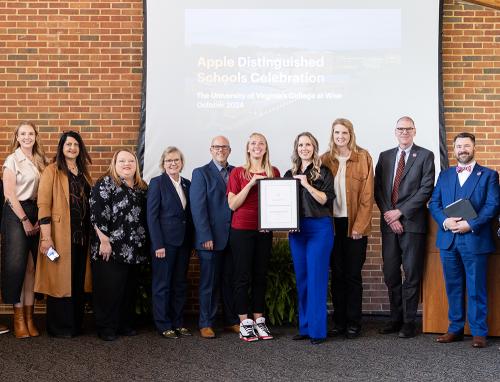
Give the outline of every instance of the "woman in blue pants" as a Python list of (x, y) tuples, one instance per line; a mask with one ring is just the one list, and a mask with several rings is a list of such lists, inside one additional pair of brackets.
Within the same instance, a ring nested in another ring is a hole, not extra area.
[(298, 135), (294, 143), (294, 150), (292, 156), (292, 169), (286, 172), (285, 177), (294, 177), (300, 181), (300, 232), (290, 233), (289, 240), (296, 276), (299, 307), (299, 334), (292, 339), (297, 340), (310, 339), (312, 344), (321, 344), (327, 337), (327, 313), (326, 309), (327, 297), (329, 260), (334, 240), (332, 213), (333, 201), (335, 197), (334, 188), (334, 178), (329, 169), (321, 165), (321, 161), (318, 153), (318, 142), (311, 133), (305, 132)]

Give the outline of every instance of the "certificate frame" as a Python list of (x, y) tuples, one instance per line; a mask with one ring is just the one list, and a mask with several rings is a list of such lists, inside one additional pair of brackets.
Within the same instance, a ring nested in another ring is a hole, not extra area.
[(258, 230), (281, 231), (300, 230), (299, 213), (299, 180), (292, 178), (268, 178), (258, 180)]

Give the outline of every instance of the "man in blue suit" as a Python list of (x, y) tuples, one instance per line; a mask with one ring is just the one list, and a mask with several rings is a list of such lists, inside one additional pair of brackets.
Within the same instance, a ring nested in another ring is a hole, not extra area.
[(227, 330), (239, 332), (239, 320), (234, 307), (232, 280), (232, 257), (229, 245), (229, 235), (231, 219), (231, 211), (228, 205), (226, 193), (226, 187), (230, 172), (234, 167), (229, 165), (227, 160), (231, 150), (228, 139), (222, 136), (218, 136), (212, 139), (210, 150), (213, 159), (207, 164), (193, 171), (190, 193), (191, 208), (195, 229), (195, 248), (198, 254), (200, 264), (199, 297), (200, 310), (199, 321), (200, 334), (204, 338), (215, 338), (215, 333), (213, 329), (218, 303), (219, 290), (222, 292), (224, 317)]
[[(495, 250), (491, 226), (492, 219), (496, 218), (499, 205), (499, 178), (497, 172), (479, 165), (474, 159), (475, 147), (475, 135), (468, 133), (460, 133), (454, 139), (454, 153), (459, 165), (441, 172), (429, 204), (429, 209), (438, 226), (438, 231), (436, 245), (440, 251), (449, 306), (448, 316), (450, 321), (447, 333), (438, 337), (437, 342), (448, 343), (462, 340), (465, 321), (465, 285), (467, 290), (467, 317), (473, 338), (472, 346), (476, 348), (486, 347), (487, 325), (487, 292), (486, 287), (487, 255)], [(469, 200), (477, 214), (476, 218), (466, 220), (458, 216), (446, 216), (444, 209), (452, 203), (461, 199)]]

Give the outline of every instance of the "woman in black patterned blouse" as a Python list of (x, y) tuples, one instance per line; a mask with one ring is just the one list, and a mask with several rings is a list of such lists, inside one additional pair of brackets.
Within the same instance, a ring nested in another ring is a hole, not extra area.
[(147, 254), (145, 249), (147, 240), (145, 211), (147, 186), (140, 176), (137, 166), (137, 157), (133, 152), (123, 149), (114, 153), (109, 170), (92, 188), (90, 201), (91, 219), (95, 231), (91, 243), (91, 252), (93, 279), (94, 308), (97, 330), (100, 338), (107, 341), (115, 340), (118, 335), (131, 336), (137, 334), (133, 327), (135, 307), (135, 295), (138, 265), (147, 261)]

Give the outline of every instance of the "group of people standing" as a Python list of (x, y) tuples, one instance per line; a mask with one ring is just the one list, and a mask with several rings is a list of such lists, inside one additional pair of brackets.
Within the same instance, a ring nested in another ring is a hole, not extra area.
[[(126, 149), (115, 152), (107, 173), (93, 185), (87, 168), (91, 161), (80, 134), (72, 131), (62, 133), (53, 163), (47, 163), (34, 123), (22, 122), (14, 132), (13, 151), (3, 165), (5, 201), (2, 226), (2, 295), (4, 302), (14, 305), (14, 333), (20, 338), (40, 335), (32, 320), (35, 292), (47, 295), (47, 332), (54, 337), (73, 337), (81, 332), (85, 292), (92, 290), (96, 325), (100, 339), (111, 341), (121, 335), (134, 336), (134, 307), (138, 265), (151, 260), (153, 319), (159, 334), (170, 339), (193, 335), (182, 322), (187, 290), (187, 271), (193, 247), (200, 260), (199, 325), (201, 338), (215, 338), (214, 323), (221, 294), (226, 331), (236, 332), (246, 342), (273, 339), (265, 318), (265, 300), (267, 269), (272, 247), (272, 232), (258, 230), (258, 180), (280, 177), (280, 171), (271, 164), (267, 140), (263, 134), (252, 133), (245, 146), (246, 160), (240, 168), (229, 165), (230, 143), (226, 137), (216, 136), (210, 145), (211, 162), (194, 170), (191, 182), (180, 175), (185, 159), (178, 147), (166, 147), (160, 159), (161, 174), (146, 185), (139, 173), (136, 154)], [(486, 346), (486, 255), (494, 250), (493, 239), (487, 228), (499, 209), (498, 173), (474, 163), (475, 137), (464, 132), (455, 138), (454, 151), (460, 165), (442, 173), (434, 189), (434, 157), (432, 152), (414, 144), (415, 124), (410, 117), (399, 118), (394, 131), (399, 146), (381, 153), (375, 169), (369, 152), (357, 145), (352, 122), (342, 118), (333, 121), (328, 151), (320, 156), (318, 140), (309, 132), (299, 133), (294, 142), (291, 167), (284, 176), (299, 181), (300, 230), (288, 234), (296, 276), (299, 311), (299, 332), (293, 339), (319, 344), (329, 336), (358, 337), (361, 333), (362, 297), (362, 269), (365, 261), (374, 199), (381, 213), (383, 272), (389, 294), (391, 319), (379, 332), (409, 339), (417, 334), (415, 322), (423, 267), (428, 205), (439, 226), (437, 245), (440, 249), (450, 306), (450, 329), (436, 340), (446, 343), (462, 339), (465, 316), (463, 282), (467, 282), (469, 318), (475, 348)], [(443, 215), (447, 205), (461, 198), (470, 200), (479, 217), (469, 220)], [(327, 331), (327, 300), (329, 267), (332, 271), (331, 291), (334, 310), (332, 329)], [(49, 257), (54, 250), (60, 255), (56, 260)]]
[(3, 166), (3, 181), (5, 200), (2, 216), (2, 285), (3, 302), (14, 305), (14, 333), (17, 338), (35, 337), (40, 334), (33, 321), (33, 307), (36, 293), (47, 296), (46, 305), (47, 334), (56, 337), (69, 338), (81, 334), (87, 293), (93, 291), (95, 316), (100, 337), (111, 340), (118, 332), (128, 335), (135, 334), (131, 323), (135, 309), (135, 265), (147, 261), (147, 231), (145, 215), (147, 185), (141, 178), (137, 169), (137, 157), (126, 149), (115, 153), (106, 174), (93, 186), (89, 171), (90, 157), (80, 134), (74, 131), (64, 131), (59, 140), (54, 160), (49, 165), (40, 141), (37, 127), (32, 122), (22, 122), (14, 131), (12, 145), (14, 152), (7, 157)]

